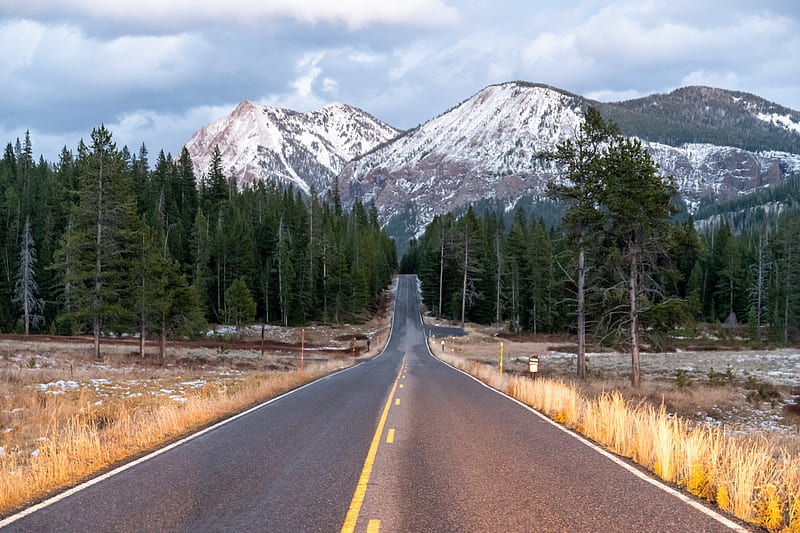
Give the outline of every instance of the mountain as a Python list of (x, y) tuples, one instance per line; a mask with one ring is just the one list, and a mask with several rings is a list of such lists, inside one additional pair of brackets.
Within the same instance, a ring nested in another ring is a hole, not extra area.
[(729, 200), (713, 202), (702, 202), (694, 215), (695, 225), (699, 229), (717, 226), (721, 223), (727, 223), (734, 233), (750, 230), (763, 224), (774, 226), (775, 218), (781, 214), (791, 212), (800, 213), (800, 173), (789, 177), (775, 186), (758, 189)]
[[(486, 199), (502, 200), (510, 207), (521, 197), (544, 195), (547, 181), (559, 178), (555, 169), (537, 159), (536, 154), (573, 135), (588, 104), (597, 106), (605, 116), (618, 122), (623, 133), (641, 138), (664, 174), (674, 176), (681, 192), (692, 210), (704, 199), (723, 199), (784, 180), (786, 176), (800, 171), (800, 114), (750, 95), (707, 88), (689, 88), (666, 95), (612, 104), (598, 103), (550, 86), (522, 82), (511, 82), (487, 87), (445, 113), (350, 162), (339, 175), (342, 200), (374, 201), (382, 219), (401, 240), (420, 231), (435, 215)], [(772, 142), (793, 152), (768, 150)]]
[(319, 191), (324, 190), (348, 161), (397, 136), (400, 132), (361, 110), (345, 104), (334, 103), (317, 110), (304, 113), (261, 105), (244, 100), (228, 115), (200, 129), (185, 145), (191, 156), (198, 173), (207, 171), (215, 148), (219, 147), (224, 171), (241, 185), (263, 180), (292, 185), (308, 193), (312, 187)]
[(597, 107), (605, 117), (618, 123), (623, 134), (673, 146), (698, 143), (737, 147), (754, 152), (775, 150), (800, 154), (800, 113), (771, 102), (752, 94), (700, 86), (679, 88), (667, 94), (657, 94), (637, 99), (609, 104), (598, 103)]
[(512, 199), (544, 191), (545, 183), (553, 174), (535, 158), (540, 151), (554, 148), (557, 142), (570, 136), (581, 121), (583, 101), (580, 97), (546, 86), (511, 83), (488, 87), (452, 109), (349, 163), (339, 176), (342, 200), (374, 201), (383, 221), (391, 221), (395, 216), (404, 219), (409, 229), (420, 230), (433, 216), (491, 196)]

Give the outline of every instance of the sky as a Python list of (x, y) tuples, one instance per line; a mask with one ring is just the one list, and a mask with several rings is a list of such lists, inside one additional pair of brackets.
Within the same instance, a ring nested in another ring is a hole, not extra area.
[(544, 83), (601, 101), (616, 101), (669, 91), (686, 85), (705, 85), (752, 93), (800, 111), (800, 4), (795, 0), (607, 0), (601, 1), (499, 0), (155, 0), (0, 0), (0, 143), (13, 142), (30, 131), (34, 153), (55, 162), (63, 146), (73, 151), (101, 123), (111, 130), (118, 145), (137, 151), (144, 143), (152, 158), (160, 150), (176, 154), (197, 129), (230, 113), (242, 99), (306, 112), (337, 100), (360, 108), (399, 129), (411, 128), (451, 108), (488, 85), (516, 80)]

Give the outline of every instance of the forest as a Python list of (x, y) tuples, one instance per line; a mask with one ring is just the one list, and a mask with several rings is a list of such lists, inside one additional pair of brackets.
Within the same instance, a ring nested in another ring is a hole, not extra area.
[(342, 207), (336, 187), (325, 197), (263, 183), (241, 188), (224, 174), (218, 151), (208, 169), (195, 169), (185, 148), (176, 159), (160, 151), (152, 168), (144, 145), (135, 155), (125, 147), (118, 149), (109, 131), (103, 126), (93, 129), (88, 144), (81, 141), (75, 153), (64, 147), (56, 163), (34, 159), (30, 135), (7, 146), (0, 164), (0, 269), (0, 330), (8, 332), (103, 335), (128, 333), (161, 338), (198, 335), (205, 330), (207, 322), (241, 324), (256, 320), (283, 325), (357, 320), (377, 306), (380, 292), (388, 286), (397, 263), (394, 242), (380, 229), (375, 208), (356, 202), (349, 210)]
[[(635, 344), (634, 331), (653, 347), (664, 348), (675, 335), (694, 335), (700, 323), (719, 324), (715, 331), (722, 332), (722, 324), (744, 324), (752, 343), (793, 344), (800, 336), (800, 216), (795, 208), (763, 217), (753, 217), (747, 227), (732, 229), (723, 216), (715, 223), (707, 222), (699, 233), (692, 219), (679, 214), (677, 191), (669, 178), (659, 178), (656, 166), (637, 141), (624, 140), (613, 122), (605, 122), (596, 109), (588, 108), (587, 120), (574, 140), (564, 141), (547, 157), (561, 167), (567, 185), (551, 184), (550, 194), (568, 205), (561, 220), (553, 224), (549, 209), (538, 214), (535, 205), (517, 206), (510, 221), (502, 206), (470, 208), (464, 213), (436, 216), (419, 238), (411, 240), (399, 270), (420, 275), (423, 301), (433, 316), (506, 326), (509, 330), (537, 333), (590, 332), (598, 345)], [(783, 188), (795, 191), (795, 178)]]
[[(437, 216), (418, 240), (413, 240), (401, 261), (401, 272), (417, 272), (421, 278), (423, 300), (432, 314), (458, 321), (460, 317), (464, 266), (464, 234), (469, 231), (471, 247), (466, 300), (466, 318), (473, 322), (503, 324), (511, 329), (540, 333), (568, 332), (575, 329), (575, 282), (569, 270), (576, 260), (574, 247), (560, 225), (549, 226), (533, 212), (517, 209), (510, 225), (502, 224), (504, 212), (488, 211), (479, 217), (472, 209), (458, 218), (451, 214)], [(652, 342), (665, 342), (664, 334), (677, 330), (690, 330), (700, 323), (723, 323), (733, 312), (739, 322), (748, 324), (748, 333), (754, 340), (787, 345), (800, 341), (800, 215), (793, 211), (735, 234), (725, 222), (698, 233), (691, 219), (671, 225), (670, 243), (666, 259), (655, 276), (659, 283), (647, 295), (648, 304), (671, 301), (670, 310), (653, 307), (644, 316)], [(609, 312), (609, 290), (617, 283), (600, 264), (594, 264), (588, 276), (587, 309), (596, 339), (619, 339), (616, 323), (603, 322), (601, 318)]]

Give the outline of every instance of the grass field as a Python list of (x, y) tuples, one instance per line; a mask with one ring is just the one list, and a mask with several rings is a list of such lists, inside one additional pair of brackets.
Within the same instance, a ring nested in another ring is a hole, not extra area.
[[(687, 419), (743, 433), (772, 432), (791, 438), (800, 437), (800, 349), (732, 351), (726, 350), (682, 351), (667, 353), (643, 353), (641, 359), (643, 386), (635, 390), (629, 386), (630, 354), (593, 349), (587, 356), (588, 380), (576, 384), (586, 396), (593, 397), (605, 391), (617, 390), (632, 401), (645, 401), (657, 406), (664, 405), (668, 413), (679, 415)], [(522, 374), (527, 372), (528, 356), (539, 356), (540, 377), (570, 380), (574, 376), (576, 364), (575, 348), (566, 337), (524, 335), (500, 337), (493, 328), (469, 325), (466, 337), (444, 338), (448, 354), (499, 367), (499, 343), (503, 343), (504, 367), (507, 372)], [(432, 344), (438, 354), (441, 350), (440, 338)]]
[[(166, 360), (155, 357), (155, 347), (141, 358), (136, 340), (108, 339), (102, 344), (103, 360), (93, 358), (91, 339), (38, 338), (34, 339), (0, 338), (0, 514), (5, 514), (31, 500), (92, 475), (103, 468), (150, 449), (331, 372), (353, 364), (352, 347), (359, 358), (377, 354), (388, 339), (390, 324), (386, 310), (365, 324), (300, 328), (264, 328), (263, 352), (261, 326), (254, 326), (238, 333), (222, 326), (209, 333), (208, 339), (199, 343), (182, 342), (170, 344)], [(301, 364), (301, 335), (305, 341)]]

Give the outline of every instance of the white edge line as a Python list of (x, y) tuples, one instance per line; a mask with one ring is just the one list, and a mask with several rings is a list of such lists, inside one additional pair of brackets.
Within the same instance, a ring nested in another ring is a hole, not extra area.
[[(45, 508), (126, 470), (145, 462), (237, 419), (253, 412), (310, 386), (357, 367), (358, 363), (317, 379), (230, 417), (157, 450), (140, 458), (125, 464), (106, 473), (75, 486), (6, 518), (0, 521), (0, 528), (7, 526), (27, 516)], [(398, 285), (395, 291), (395, 299), (392, 314), (392, 326), (386, 344), (379, 354), (372, 359), (376, 359), (385, 353), (394, 329), (397, 294), (399, 287), (399, 277)]]
[(396, 310), (398, 295), (399, 292), (400, 278), (398, 274), (397, 280), (397, 284), (393, 291), (395, 296), (393, 303), (392, 314), (392, 320), (389, 335), (387, 339), (386, 343), (380, 353), (372, 358), (370, 359), (377, 359), (382, 356), (383, 356), (387, 349), (391, 340), (395, 326)]
[(428, 352), (433, 359), (467, 376), (481, 385), (505, 398), (518, 404), (565, 433), (576, 439), (588, 447), (605, 456), (637, 477), (673, 496), (733, 530), (747, 533), (749, 530), (690, 497), (658, 480), (646, 475), (642, 472), (608, 451), (578, 434), (555, 422), (545, 415), (519, 400), (507, 395), (496, 389), (484, 383), (470, 374), (453, 366), (434, 355), (431, 351), (426, 338), (425, 344)]

